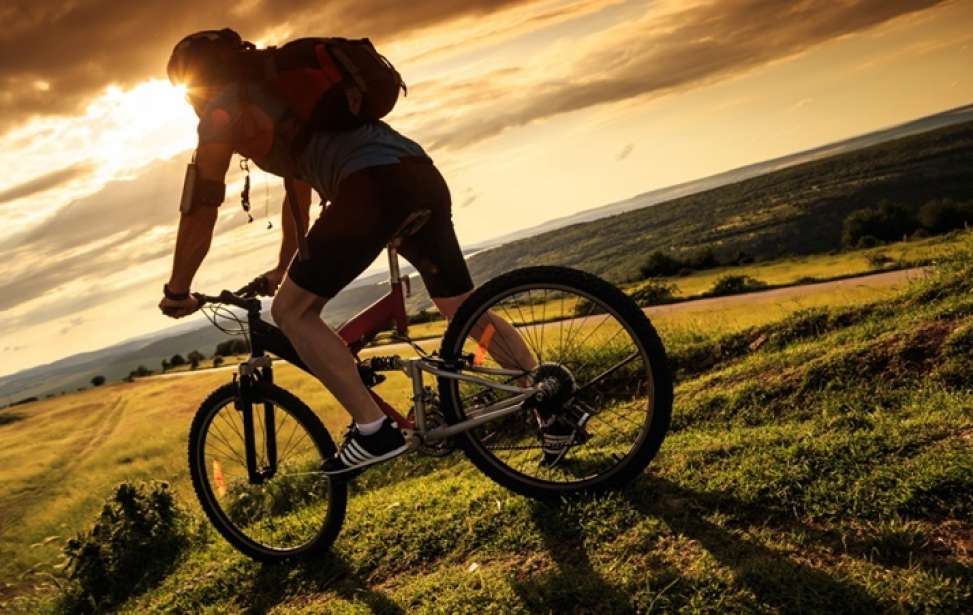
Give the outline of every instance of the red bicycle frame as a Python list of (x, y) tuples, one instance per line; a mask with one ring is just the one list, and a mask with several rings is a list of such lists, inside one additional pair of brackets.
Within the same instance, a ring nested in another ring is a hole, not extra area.
[[(406, 336), (408, 332), (408, 319), (405, 306), (405, 298), (411, 290), (408, 276), (402, 277), (400, 273), (397, 250), (394, 245), (389, 245), (388, 250), (390, 277), (390, 288), (389, 292), (344, 323), (338, 330), (339, 335), (343, 339), (354, 356), (391, 323), (395, 326), (396, 333), (401, 336)], [(382, 411), (400, 425), (410, 429), (414, 428), (413, 422), (402, 415), (370, 388), (370, 394)]]

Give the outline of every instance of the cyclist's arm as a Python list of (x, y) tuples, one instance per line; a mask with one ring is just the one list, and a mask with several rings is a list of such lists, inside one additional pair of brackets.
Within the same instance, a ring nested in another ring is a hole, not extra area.
[[(283, 235), (277, 268), (281, 272), (285, 272), (297, 250), (298, 245), (295, 227), (285, 191), (285, 195), (282, 207), (281, 220)], [(301, 219), (301, 228), (307, 229), (308, 225), (311, 200), (311, 188), (308, 183), (297, 180), (292, 180), (298, 201), (296, 208)]]
[[(177, 234), (172, 273), (168, 286), (171, 291), (178, 293), (189, 291), (193, 279), (209, 248), (218, 212), (218, 207), (208, 206), (195, 206), (187, 212), (181, 212)], [(199, 144), (197, 151), (196, 161), (199, 178), (209, 180), (223, 182), (232, 156), (232, 149), (230, 145), (222, 143)]]

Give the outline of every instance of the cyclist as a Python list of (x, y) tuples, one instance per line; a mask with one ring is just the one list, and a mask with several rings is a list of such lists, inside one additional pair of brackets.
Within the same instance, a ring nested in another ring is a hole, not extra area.
[[(176, 45), (167, 67), (170, 80), (187, 88), (187, 98), (199, 118), (194, 178), (187, 172), (171, 274), (159, 306), (164, 314), (177, 318), (190, 314), (200, 307), (190, 292), (191, 282), (209, 248), (219, 206), (224, 198), (225, 178), (233, 152), (251, 159), (263, 169), (291, 181), (294, 205), (285, 197), (282, 213), (283, 237), (276, 266), (260, 276), (263, 294), (275, 295), (271, 315), (310, 369), (352, 415), (354, 423), (336, 456), (325, 465), (326, 473), (346, 473), (393, 457), (408, 449), (399, 428), (381, 412), (363, 384), (353, 358), (342, 339), (320, 317), (325, 303), (359, 275), (381, 252), (412, 213), (424, 210), (431, 212), (425, 224), (401, 241), (399, 252), (417, 268), (436, 307), (450, 319), (474, 287), (452, 226), (450, 193), (443, 178), (423, 148), (378, 120), (339, 130), (316, 129), (299, 140), (294, 136), (293, 115), (282, 97), (266, 83), (245, 81), (239, 69), (241, 53), (254, 47), (230, 29), (192, 33)], [(488, 351), (499, 363), (528, 370), (536, 366), (533, 357), (514, 327), (499, 317), (488, 315), (492, 325)], [(299, 239), (291, 212), (296, 211), (306, 229), (313, 187), (328, 204), (307, 234), (309, 259), (295, 259)], [(490, 323), (485, 321), (473, 334), (477, 339)]]

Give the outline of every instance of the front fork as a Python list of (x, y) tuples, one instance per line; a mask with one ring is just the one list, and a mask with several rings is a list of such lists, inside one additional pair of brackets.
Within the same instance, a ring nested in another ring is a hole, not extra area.
[(262, 396), (256, 395), (258, 383), (273, 384), (273, 374), (269, 357), (255, 357), (240, 365), (237, 396), (234, 407), (241, 413), (243, 425), (245, 452), (245, 458), (250, 484), (261, 484), (274, 476), (277, 470), (277, 454), (275, 408), (272, 402), (264, 400), (261, 408), (255, 410), (263, 413), (264, 442), (266, 465), (261, 468), (258, 464), (257, 455), (256, 430), (254, 416), (254, 401)]

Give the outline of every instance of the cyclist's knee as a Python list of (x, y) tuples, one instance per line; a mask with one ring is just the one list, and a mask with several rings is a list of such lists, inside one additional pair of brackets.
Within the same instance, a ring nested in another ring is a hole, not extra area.
[(295, 330), (303, 319), (309, 316), (320, 318), (320, 312), (324, 305), (324, 300), (298, 287), (289, 280), (285, 280), (275, 297), (271, 306), (271, 313), (274, 320), (285, 333)]
[(288, 304), (282, 293), (278, 293), (274, 298), (271, 307), (271, 314), (274, 321), (281, 329), (286, 329), (290, 327), (292, 318), (293, 311)]

